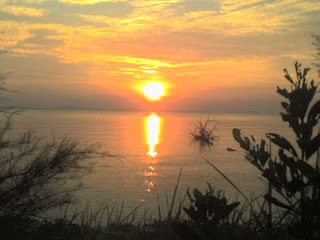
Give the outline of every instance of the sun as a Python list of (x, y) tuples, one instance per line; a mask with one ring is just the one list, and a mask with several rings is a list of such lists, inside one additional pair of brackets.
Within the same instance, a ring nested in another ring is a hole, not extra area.
[(154, 101), (159, 100), (163, 95), (164, 97), (165, 92), (165, 88), (163, 83), (157, 82), (150, 82), (145, 85), (141, 87), (142, 93), (143, 91), (144, 96), (150, 100)]

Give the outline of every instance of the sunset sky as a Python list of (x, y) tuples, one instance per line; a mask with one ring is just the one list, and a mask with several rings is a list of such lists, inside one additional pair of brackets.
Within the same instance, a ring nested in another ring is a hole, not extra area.
[[(0, 0), (0, 48), (7, 48), (8, 52), (1, 55), (0, 68), (2, 72), (13, 72), (7, 80), (7, 88), (20, 92), (10, 94), (9, 104), (25, 107), (36, 107), (47, 108), (65, 106), (100, 109), (160, 110), (236, 112), (246, 111), (277, 112), (280, 108), (279, 98), (275, 92), (277, 85), (288, 86), (283, 77), (283, 68), (287, 67), (293, 75), (293, 63), (298, 60), (308, 67), (313, 61), (312, 34), (320, 34), (320, 0), (307, 1), (299, 0), (133, 0)], [(142, 94), (141, 87), (150, 81), (160, 82), (165, 85), (167, 95), (156, 101), (150, 101)], [(318, 80), (315, 68), (309, 76)]]

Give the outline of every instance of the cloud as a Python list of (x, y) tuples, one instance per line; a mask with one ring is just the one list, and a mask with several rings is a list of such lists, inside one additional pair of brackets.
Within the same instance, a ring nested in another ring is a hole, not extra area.
[(1, 3), (4, 4), (18, 5), (25, 4), (41, 4), (49, 0), (2, 0)]
[(208, 31), (227, 36), (238, 36), (263, 33), (274, 34), (281, 34), (288, 31), (294, 31), (297, 25), (313, 20), (315, 13), (320, 11), (320, 4), (313, 1), (305, 1), (297, 0), (291, 1), (287, 0), (281, 1), (259, 1), (253, 0), (251, 1), (222, 1), (220, 11), (190, 11), (181, 16), (172, 18), (168, 24), (173, 30), (178, 31), (192, 30), (201, 31)]
[(214, 25), (221, 26), (223, 25), (228, 26), (223, 33), (233, 35), (238, 35), (256, 33), (275, 33), (280, 34), (284, 31), (293, 31), (296, 25), (306, 22), (312, 18), (314, 12), (320, 11), (320, 5), (314, 1), (291, 0), (275, 1), (269, 1), (253, 0), (249, 1), (241, 0), (236, 1), (232, 0), (227, 0), (223, 2), (221, 10), (221, 15), (217, 18), (212, 28), (220, 29)]
[[(221, 11), (202, 10), (187, 12), (181, 16), (177, 15), (174, 9), (175, 5), (182, 2), (182, 0), (153, 0), (149, 1), (135, 0), (130, 3), (135, 7), (133, 11), (126, 17), (110, 17), (102, 15), (95, 15), (73, 14), (91, 23), (104, 24), (97, 26), (91, 24), (74, 27), (69, 25), (44, 23), (20, 24), (20, 29), (22, 25), (24, 38), (32, 36), (34, 30), (45, 29), (53, 32), (43, 37), (47, 39), (60, 41), (60, 46), (51, 50), (62, 62), (67, 63), (91, 62), (92, 64), (123, 63), (138, 65), (149, 65), (153, 68), (170, 67), (187, 62), (204, 62), (221, 58), (221, 50), (216, 46), (229, 46), (223, 43), (231, 37), (245, 36), (249, 34), (272, 33), (280, 34), (282, 29), (295, 31), (293, 26), (308, 18), (308, 13), (316, 11), (320, 8), (314, 7), (314, 2), (303, 2), (295, 0), (296, 4), (291, 7), (288, 0), (280, 2), (249, 1), (221, 1)], [(177, 33), (186, 33), (176, 38)], [(218, 34), (219, 38), (210, 38)], [(237, 44), (236, 40), (232, 42), (233, 46)], [(248, 44), (242, 40), (242, 46)], [(286, 14), (279, 14), (286, 9)], [(217, 44), (211, 41), (218, 40)], [(225, 57), (230, 58), (233, 54)], [(231, 50), (236, 51), (236, 47)], [(299, 19), (294, 21), (291, 19)]]
[(11, 47), (25, 40), (32, 38), (35, 35), (29, 31), (23, 25), (13, 21), (0, 21), (0, 49), (7, 48)]
[(156, 31), (173, 32), (189, 31), (200, 32), (210, 32), (227, 36), (239, 36), (264, 33), (273, 34), (280, 34), (286, 31), (294, 31), (296, 26), (305, 22), (312, 21), (316, 13), (320, 11), (320, 5), (312, 1), (291, 0), (277, 1), (259, 1), (255, 0), (247, 1), (222, 1), (221, 4), (214, 9), (203, 10), (203, 8), (199, 8), (195, 10), (191, 7), (181, 15), (178, 10), (180, 5), (183, 4), (183, 0), (167, 0), (163, 1), (157, 0), (146, 1), (136, 0), (129, 3), (135, 8), (128, 16), (122, 17), (109, 17), (102, 15), (90, 15), (82, 14), (76, 15), (79, 17), (90, 22), (94, 22), (104, 24), (111, 29), (114, 35), (120, 35), (125, 33), (136, 32), (143, 34), (142, 30), (149, 31), (153, 29)]
[(28, 7), (20, 6), (13, 6), (5, 5), (7, 6), (2, 6), (0, 10), (3, 12), (18, 16), (38, 17), (42, 17), (45, 15), (45, 11), (42, 9)]
[(173, 5), (179, 3), (183, 2), (185, 0), (151, 0), (147, 1), (143, 0), (135, 0), (130, 3), (134, 6), (139, 7), (143, 7), (162, 8)]
[(197, 11), (218, 11), (218, 13), (221, 9), (221, 4), (219, 0), (196, 0), (198, 1), (190, 0), (184, 0), (184, 1), (176, 5), (177, 11), (178, 13), (183, 14), (188, 12)]
[(128, 0), (59, 0), (60, 2), (69, 4), (82, 5), (86, 5), (102, 3), (106, 3), (110, 2), (109, 3), (121, 2), (125, 2)]
[[(43, 49), (25, 48), (15, 48), (11, 50), (10, 53), (16, 54), (21, 56), (36, 55), (44, 55), (51, 56), (53, 55), (51, 51)], [(24, 47), (26, 47), (25, 45)]]

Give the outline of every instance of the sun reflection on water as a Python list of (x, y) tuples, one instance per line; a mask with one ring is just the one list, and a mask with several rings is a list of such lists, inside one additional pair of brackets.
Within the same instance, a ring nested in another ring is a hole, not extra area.
[(151, 190), (154, 186), (154, 181), (153, 183), (152, 177), (157, 175), (155, 165), (157, 160), (156, 158), (158, 154), (157, 146), (159, 143), (160, 136), (161, 118), (159, 117), (154, 113), (152, 113), (152, 114), (145, 118), (145, 125), (146, 141), (148, 145), (148, 153), (147, 151), (148, 159), (148, 166), (149, 164), (148, 170), (145, 174), (146, 177), (148, 177), (147, 182), (147, 192), (151, 192)]

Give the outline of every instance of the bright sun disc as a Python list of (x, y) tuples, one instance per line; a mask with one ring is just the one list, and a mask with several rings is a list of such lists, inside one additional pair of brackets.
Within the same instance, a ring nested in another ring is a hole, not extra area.
[(147, 98), (154, 101), (154, 100), (158, 100), (164, 95), (165, 89), (163, 84), (158, 82), (150, 82), (141, 88), (146, 98)]

